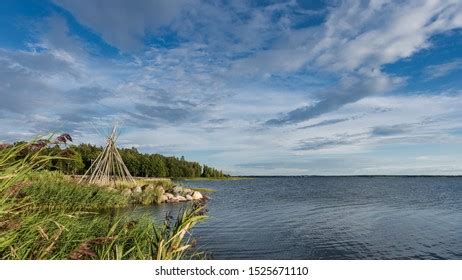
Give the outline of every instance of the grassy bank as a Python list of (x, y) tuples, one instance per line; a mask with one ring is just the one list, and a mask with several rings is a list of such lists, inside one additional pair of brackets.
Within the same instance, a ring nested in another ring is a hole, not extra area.
[(122, 184), (114, 186), (103, 186), (87, 184), (83, 185), (78, 183), (78, 178), (74, 178), (63, 174), (59, 172), (52, 172), (43, 170), (39, 172), (30, 172), (21, 183), (16, 186), (16, 197), (28, 200), (28, 208), (46, 208), (51, 210), (56, 209), (83, 210), (87, 211), (126, 207), (134, 205), (146, 205), (157, 204), (162, 194), (157, 187), (161, 187), (165, 191), (169, 191), (175, 186), (171, 180), (151, 178), (145, 179), (137, 179), (137, 186), (151, 186), (151, 190), (146, 190), (140, 193), (127, 196), (122, 193), (128, 188), (134, 187)]
[(194, 251), (191, 245), (190, 229), (197, 223), (205, 219), (203, 206), (197, 204), (180, 212), (177, 219), (154, 222), (151, 217), (132, 218), (127, 215), (98, 213), (99, 210), (126, 206), (131, 202), (119, 193), (112, 190), (94, 186), (81, 186), (71, 179), (59, 174), (40, 171), (52, 158), (43, 155), (37, 151), (22, 157), (17, 156), (30, 148), (29, 143), (0, 150), (0, 259), (174, 259), (199, 258), (204, 256)]
[(129, 199), (118, 192), (111, 191), (107, 188), (103, 188), (99, 186), (93, 185), (82, 186), (73, 180), (57, 172), (42, 171), (40, 172), (31, 172), (22, 183), (22, 186), (17, 195), (28, 203), (29, 207), (47, 209), (52, 210), (56, 209), (71, 210), (85, 210), (87, 211), (114, 208), (126, 207), (130, 203)]

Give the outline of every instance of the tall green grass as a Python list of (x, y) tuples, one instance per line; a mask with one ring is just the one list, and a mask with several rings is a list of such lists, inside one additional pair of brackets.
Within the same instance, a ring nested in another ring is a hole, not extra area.
[(39, 172), (32, 172), (26, 177), (25, 185), (18, 194), (27, 198), (31, 204), (31, 207), (54, 209), (83, 210), (91, 210), (124, 207), (129, 204), (129, 199), (118, 192), (109, 189), (94, 185), (81, 185), (69, 178), (57, 172), (43, 171)]
[(175, 185), (170, 178), (146, 178), (138, 179), (140, 178), (135, 178), (136, 181), (141, 185), (151, 185), (163, 187), (165, 191), (171, 190)]
[[(150, 217), (130, 218), (130, 215), (91, 213), (80, 211), (93, 208), (98, 205), (112, 207), (126, 202), (115, 194), (95, 189), (91, 186), (86, 187), (74, 185), (55, 174), (45, 173), (33, 173), (42, 168), (51, 158), (40, 153), (40, 151), (30, 152), (28, 143), (0, 150), (0, 259), (173, 259), (196, 258), (202, 256), (193, 250), (189, 231), (198, 222), (203, 221), (206, 217), (203, 213), (203, 206), (197, 205), (183, 210), (175, 221), (166, 221), (156, 224)], [(29, 152), (26, 157), (17, 157), (25, 151)]]
[(63, 212), (34, 212), (20, 217), (16, 220), (7, 234), (1, 233), (5, 239), (0, 244), (0, 255), (2, 259), (87, 259), (110, 260), (133, 259), (141, 260), (150, 259), (172, 259), (201, 258), (200, 254), (192, 250), (189, 234), (189, 229), (206, 217), (199, 214), (200, 208), (184, 210), (172, 227), (171, 222), (160, 224), (153, 223), (152, 218), (145, 216), (135, 219), (131, 219), (127, 216), (98, 215), (85, 213), (78, 213), (70, 214)]

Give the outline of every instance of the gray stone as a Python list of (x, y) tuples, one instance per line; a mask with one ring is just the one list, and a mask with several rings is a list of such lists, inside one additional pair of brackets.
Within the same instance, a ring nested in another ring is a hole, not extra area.
[(179, 202), (178, 197), (173, 197), (171, 198), (166, 202), (173, 203)]
[(180, 202), (183, 202), (188, 200), (184, 197), (179, 195), (174, 197)]
[(192, 199), (195, 200), (199, 200), (203, 198), (202, 194), (200, 192), (196, 191), (194, 191), (192, 195)]

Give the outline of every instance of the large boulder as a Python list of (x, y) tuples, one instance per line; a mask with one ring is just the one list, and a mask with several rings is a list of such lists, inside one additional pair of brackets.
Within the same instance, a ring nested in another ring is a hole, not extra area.
[(171, 199), (175, 196), (174, 195), (170, 193), (166, 193), (164, 195), (168, 198), (166, 199)]
[(179, 195), (174, 197), (179, 201), (177, 202), (183, 202), (188, 200), (184, 197)]
[(167, 200), (169, 201), (166, 202), (173, 203), (179, 202), (179, 201), (177, 196), (176, 196), (174, 197), (173, 197)]
[(185, 197), (187, 201), (189, 201), (193, 200), (192, 196), (188, 194), (185, 196)]
[(172, 190), (173, 193), (176, 194), (181, 194), (183, 190), (183, 188), (178, 186), (175, 186)]
[(198, 191), (194, 191), (192, 195), (192, 199), (194, 200), (198, 200), (203, 199), (203, 195), (199, 192)]

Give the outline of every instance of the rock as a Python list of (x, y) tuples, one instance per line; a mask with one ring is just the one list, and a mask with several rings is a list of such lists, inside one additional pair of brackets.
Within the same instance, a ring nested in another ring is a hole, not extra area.
[(174, 198), (174, 195), (170, 193), (165, 193), (164, 195), (168, 198), (166, 199), (170, 199)]
[(114, 189), (116, 188), (110, 187), (106, 189), (111, 192), (115, 192), (118, 190)]
[(183, 193), (187, 195), (190, 195), (194, 192), (192, 190), (188, 188), (184, 188), (183, 191)]
[(132, 192), (130, 189), (126, 188), (127, 189), (122, 190), (121, 194), (125, 196), (129, 196), (133, 193)]
[(179, 201), (177, 197), (173, 197), (171, 198), (166, 202), (173, 203), (179, 202)]
[(192, 196), (188, 194), (185, 196), (185, 197), (187, 201), (189, 201), (193, 200)]
[(183, 189), (182, 187), (176, 186), (172, 189), (172, 191), (174, 194), (178, 194), (182, 193)]
[(176, 198), (179, 202), (183, 202), (188, 200), (184, 197), (179, 195), (177, 196), (175, 196), (175, 200)]
[(169, 199), (165, 194), (161, 196), (161, 203), (164, 202), (165, 202)]
[(165, 191), (163, 187), (161, 186), (156, 186), (155, 189), (156, 193), (163, 194), (165, 193)]
[(142, 188), (139, 186), (137, 186), (133, 188), (133, 193), (137, 194), (142, 193)]
[(192, 199), (195, 200), (199, 200), (203, 198), (202, 194), (200, 192), (196, 191), (194, 191), (192, 195)]

